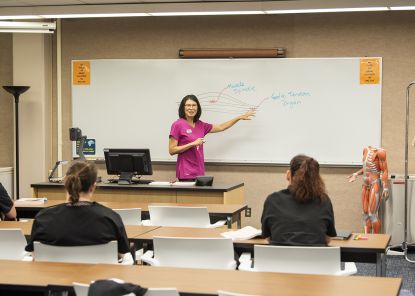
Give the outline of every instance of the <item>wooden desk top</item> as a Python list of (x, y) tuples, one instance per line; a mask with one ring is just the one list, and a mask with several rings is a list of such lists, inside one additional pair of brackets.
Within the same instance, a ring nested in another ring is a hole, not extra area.
[(224, 226), (224, 227), (208, 229), (210, 228), (201, 228), (179, 227), (160, 227), (152, 231), (143, 234), (136, 237), (137, 238), (145, 240), (152, 240), (154, 236), (174, 237), (178, 237), (201, 238), (213, 238), (222, 237), (221, 233), (228, 231), (229, 229)]
[[(210, 214), (236, 214), (246, 209), (248, 205), (242, 204), (200, 204), (178, 203), (142, 203), (130, 201), (112, 202), (104, 202), (99, 201), (99, 203), (105, 206), (113, 209), (132, 208), (140, 208), (144, 212), (148, 212), (148, 205), (160, 205), (179, 206), (202, 207), (207, 207)], [(28, 202), (17, 201), (15, 204), (16, 209), (39, 209), (52, 206), (63, 203), (65, 202), (62, 200), (48, 200), (43, 203), (26, 201)]]
[[(384, 252), (388, 246), (391, 239), (391, 235), (387, 234), (369, 234), (353, 233), (348, 240), (331, 240), (328, 246), (339, 246), (342, 248), (353, 249), (357, 249), (361, 252), (365, 250), (369, 252), (375, 250), (379, 251)], [(368, 238), (367, 240), (354, 240), (355, 235), (360, 235), (364, 236)]]
[(23, 234), (26, 235), (30, 235), (31, 233), (31, 232), (33, 221), (29, 220), (31, 221), (24, 222), (18, 221), (0, 221), (0, 229), (5, 229), (3, 228), (9, 229), (14, 228), (18, 228), (22, 229)]
[[(101, 182), (97, 184), (97, 190), (115, 189), (130, 190), (155, 190), (178, 191), (198, 191), (223, 192), (227, 192), (244, 186), (244, 183), (234, 183), (230, 184), (220, 183), (215, 183), (211, 186), (172, 186), (174, 185), (166, 186), (158, 186), (143, 184), (119, 185), (115, 183), (109, 183)], [(63, 183), (40, 182), (31, 184), (31, 188), (52, 188), (63, 187)]]
[(366, 296), (369, 290), (371, 295), (380, 295), (385, 296), (398, 294), (403, 280), (396, 278), (363, 277), (355, 276), (347, 277), (333, 276), (254, 272), (200, 269), (174, 268), (139, 266), (106, 265), (102, 264), (80, 264), (12, 261), (0, 260), (0, 270), (7, 270), (0, 278), (0, 284), (7, 285), (19, 285), (41, 287), (49, 284), (61, 286), (72, 286), (72, 282), (88, 283), (94, 279), (117, 278), (146, 287), (176, 287), (180, 292), (195, 293), (216, 294), (219, 289), (235, 292), (266, 296), (279, 294), (284, 295), (324, 296), (328, 295), (345, 296)]
[(160, 226), (152, 226), (134, 225), (125, 225), (125, 227), (128, 239), (129, 238), (134, 238), (138, 236), (143, 235), (149, 232), (156, 230)]
[[(160, 226), (153, 226), (133, 225), (125, 225), (126, 232), (128, 238), (134, 238), (138, 236), (146, 234), (148, 232), (156, 230)], [(18, 228), (22, 229), (22, 231), (24, 235), (31, 235), (31, 231), (33, 222), (33, 220), (31, 220), (26, 222), (14, 221), (0, 221), (0, 229), (3, 228)]]

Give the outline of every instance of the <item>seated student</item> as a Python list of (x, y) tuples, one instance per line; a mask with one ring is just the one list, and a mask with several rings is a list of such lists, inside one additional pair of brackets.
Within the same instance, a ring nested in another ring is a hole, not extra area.
[(14, 220), (17, 216), (15, 207), (14, 206), (13, 202), (6, 190), (0, 182), (0, 217), (1, 219), (5, 218), (7, 220)]
[(64, 246), (76, 246), (102, 244), (114, 240), (118, 241), (118, 251), (121, 257), (130, 251), (129, 244), (125, 229), (120, 216), (113, 210), (91, 200), (96, 186), (97, 170), (94, 164), (90, 163), (77, 161), (72, 164), (65, 175), (64, 181), (64, 185), (67, 192), (67, 202), (62, 204), (43, 209), (37, 214), (33, 223), (30, 239), (28, 244), (25, 249), (30, 252), (33, 251), (33, 242), (36, 241), (51, 245)]
[(269, 237), (272, 244), (282, 245), (309, 246), (317, 246), (326, 245), (328, 240), (328, 236), (332, 237), (336, 235), (333, 210), (330, 199), (326, 193), (324, 183), (319, 173), (319, 165), (317, 161), (305, 155), (297, 155), (291, 160), (289, 169), (287, 172), (286, 177), (289, 184), (287, 189), (272, 193), (267, 198), (265, 202), (261, 220), (262, 224), (262, 236)]

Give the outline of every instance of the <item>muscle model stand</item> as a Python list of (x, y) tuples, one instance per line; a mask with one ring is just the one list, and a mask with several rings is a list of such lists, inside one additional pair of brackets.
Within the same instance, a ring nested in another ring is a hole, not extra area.
[(389, 197), (388, 182), (388, 173), (385, 150), (381, 148), (375, 148), (368, 146), (363, 149), (363, 167), (358, 171), (349, 176), (349, 182), (354, 182), (357, 176), (363, 174), (363, 182), (361, 195), (363, 212), (363, 218), (365, 225), (365, 232), (370, 233), (373, 231), (375, 233), (380, 233), (381, 223), (379, 219), (378, 214), (381, 200), (385, 200)]

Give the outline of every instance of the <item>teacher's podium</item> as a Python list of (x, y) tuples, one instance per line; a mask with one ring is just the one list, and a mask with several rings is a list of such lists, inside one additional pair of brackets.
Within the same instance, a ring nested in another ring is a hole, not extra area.
[[(94, 200), (99, 201), (128, 201), (144, 202), (148, 203), (152, 202), (157, 203), (183, 203), (206, 204), (245, 204), (244, 189), (244, 183), (226, 184), (215, 184), (212, 186), (159, 186), (138, 184), (124, 185), (120, 185), (112, 183), (108, 184), (103, 182), (97, 184), (96, 190), (94, 194)], [(65, 191), (63, 183), (42, 182), (31, 184), (33, 197), (45, 197), (51, 200), (65, 200)]]

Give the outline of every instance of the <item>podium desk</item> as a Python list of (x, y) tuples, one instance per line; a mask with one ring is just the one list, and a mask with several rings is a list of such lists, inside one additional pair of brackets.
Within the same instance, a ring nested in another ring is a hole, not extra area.
[[(212, 186), (172, 186), (174, 185), (162, 186), (144, 185), (140, 184), (122, 185), (111, 183), (99, 182), (93, 197), (97, 201), (130, 201), (150, 203), (150, 202), (159, 203), (180, 203), (213, 204), (245, 204), (244, 189), (244, 183), (222, 184), (216, 183)], [(58, 183), (43, 182), (31, 184), (33, 197), (45, 197), (52, 200), (65, 200), (65, 192), (63, 183)]]
[(0, 269), (8, 272), (3, 272), (0, 278), (0, 294), (4, 295), (20, 292), (44, 291), (46, 296), (49, 292), (64, 291), (73, 292), (72, 282), (88, 283), (97, 279), (116, 278), (145, 287), (160, 288), (175, 287), (183, 295), (217, 295), (217, 290), (222, 290), (253, 295), (269, 296), (273, 295), (330, 296), (367, 296), (369, 291), (371, 295), (393, 296), (398, 295), (402, 282), (401, 278), (384, 278), (353, 276), (347, 277), (323, 275), (310, 275), (264, 272), (249, 272), (230, 270), (197, 269), (164, 267), (112, 265), (108, 264), (84, 264), (12, 261), (0, 260)]

